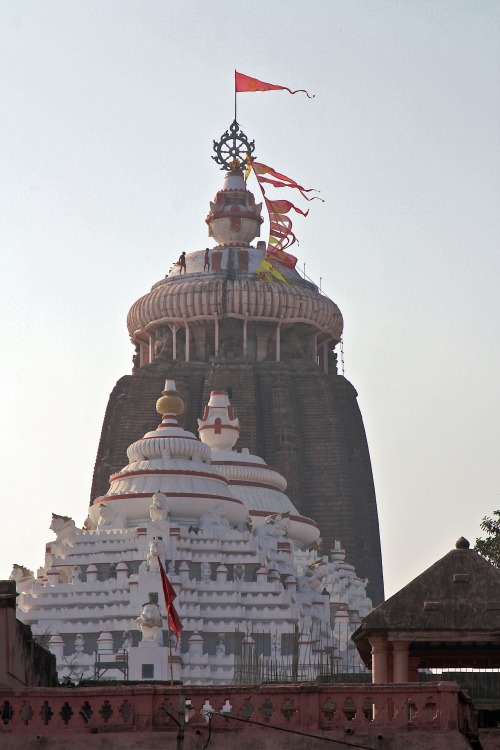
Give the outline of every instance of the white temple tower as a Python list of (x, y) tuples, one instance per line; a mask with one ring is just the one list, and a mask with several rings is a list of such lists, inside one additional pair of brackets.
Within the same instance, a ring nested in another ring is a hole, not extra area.
[[(349, 636), (372, 606), (361, 581), (338, 545), (331, 559), (319, 555), (315, 548), (320, 533), (313, 521), (301, 515), (284, 493), (286, 480), (256, 455), (234, 449), (240, 426), (226, 392), (213, 392), (198, 425), (202, 442), (177, 423), (184, 406), (173, 381), (168, 381), (156, 407), (163, 418), (158, 426), (128, 448), (129, 463), (112, 477), (108, 492), (93, 503), (82, 530), (69, 517), (54, 515), (51, 527), (57, 539), (47, 545), (45, 562), (35, 579), (28, 574), (17, 575), (19, 595), (18, 616), (38, 633), (50, 636), (50, 647), (57, 657), (59, 675), (78, 681), (82, 677), (176, 680), (189, 684), (224, 684), (260, 680), (278, 659), (285, 672), (300, 655), (301, 679), (312, 679), (324, 666), (326, 656), (336, 668), (347, 669), (354, 653), (348, 648)], [(169, 636), (158, 561), (162, 561), (178, 595), (175, 604), (184, 627), (179, 642)], [(251, 640), (253, 652), (251, 675), (246, 654)]]

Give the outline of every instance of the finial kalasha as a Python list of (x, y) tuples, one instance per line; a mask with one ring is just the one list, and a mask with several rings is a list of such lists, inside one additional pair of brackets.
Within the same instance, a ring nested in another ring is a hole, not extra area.
[(222, 170), (230, 171), (234, 171), (241, 168), (245, 163), (247, 155), (251, 157), (255, 149), (255, 141), (249, 141), (247, 136), (240, 128), (236, 120), (234, 120), (229, 129), (220, 138), (218, 142), (214, 140), (213, 148), (217, 156), (211, 156), (220, 166)]
[(157, 412), (162, 415), (180, 415), (184, 409), (184, 403), (181, 398), (177, 395), (175, 380), (167, 379), (165, 383), (165, 389), (162, 393), (161, 397), (157, 400), (156, 407)]

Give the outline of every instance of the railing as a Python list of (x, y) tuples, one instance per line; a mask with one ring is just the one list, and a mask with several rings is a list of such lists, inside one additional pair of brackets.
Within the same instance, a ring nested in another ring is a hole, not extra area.
[(461, 668), (453, 669), (444, 669), (428, 671), (419, 671), (419, 682), (430, 682), (453, 681), (460, 685), (474, 701), (481, 700), (496, 701), (500, 708), (500, 670), (477, 670)]
[(474, 724), (470, 702), (462, 696), (456, 683), (442, 682), (437, 684), (301, 686), (221, 687), (146, 685), (76, 688), (35, 688), (18, 691), (0, 691), (0, 733), (47, 735), (51, 734), (130, 730), (135, 731), (178, 731), (179, 705), (186, 701), (186, 731), (206, 729), (209, 722), (211, 732), (241, 731), (243, 722), (260, 732), (281, 729), (323, 738), (336, 730), (351, 733), (355, 730), (363, 733), (377, 731), (384, 728), (396, 731), (417, 728), (448, 731), (466, 731)]
[(94, 675), (94, 680), (101, 680), (108, 670), (117, 671), (123, 675), (123, 680), (128, 680), (128, 650), (121, 648), (116, 655), (112, 651), (108, 652), (95, 652)]

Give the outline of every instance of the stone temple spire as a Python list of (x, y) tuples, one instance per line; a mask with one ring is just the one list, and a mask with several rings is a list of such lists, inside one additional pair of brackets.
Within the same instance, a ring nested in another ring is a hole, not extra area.
[[(346, 559), (362, 577), (369, 577), (369, 594), (376, 605), (383, 600), (383, 578), (377, 510), (369, 452), (355, 388), (337, 370), (336, 348), (342, 338), (343, 320), (340, 309), (315, 284), (300, 275), (296, 268), (279, 267), (283, 280), (262, 280), (259, 270), (266, 253), (266, 242), (256, 242), (262, 222), (261, 207), (246, 187), (243, 173), (247, 154), (253, 155), (253, 147), (235, 121), (214, 145), (215, 161), (225, 171), (222, 188), (217, 192), (206, 221), (213, 244), (189, 251), (189, 246), (172, 249), (170, 270), (163, 265), (159, 280), (131, 306), (126, 323), (135, 350), (133, 373), (118, 380), (106, 411), (96, 463), (91, 498), (97, 502), (107, 491), (109, 475), (121, 475), (128, 445), (133, 444), (138, 455), (151, 439), (142, 440), (153, 400), (167, 378), (175, 378), (186, 407), (178, 421), (192, 435), (185, 445), (192, 444), (202, 409), (212, 391), (230, 391), (232, 404), (241, 421), (241, 440), (252, 456), (261, 456), (266, 465), (286, 477), (288, 498), (300, 515), (314, 520), (321, 530), (326, 551), (339, 539), (346, 551)], [(205, 417), (207, 429), (200, 432), (204, 441), (228, 440), (230, 421), (218, 414), (213, 421), (211, 407)], [(274, 484), (271, 480), (254, 477), (252, 488), (245, 488), (245, 502), (256, 502), (257, 484)], [(222, 444), (214, 453), (218, 462), (231, 461), (231, 471), (236, 472), (233, 455), (225, 458)], [(185, 272), (174, 262), (185, 251)], [(267, 496), (258, 498), (262, 512), (269, 509)], [(273, 507), (283, 509), (285, 501), (275, 495)], [(147, 475), (138, 475), (136, 493), (142, 491), (139, 485)], [(214, 421), (221, 418), (221, 432), (217, 434)], [(327, 233), (321, 241), (327, 244), (332, 240)], [(202, 443), (196, 450), (211, 450)]]

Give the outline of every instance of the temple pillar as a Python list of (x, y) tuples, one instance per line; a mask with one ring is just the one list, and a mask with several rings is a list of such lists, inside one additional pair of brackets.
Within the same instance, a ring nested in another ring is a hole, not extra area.
[(280, 335), (281, 327), (281, 322), (279, 322), (277, 326), (276, 335), (276, 361), (279, 362), (280, 360), (280, 351), (281, 339)]
[(190, 330), (187, 321), (186, 317), (184, 320), (185, 328), (185, 361), (188, 362), (190, 361)]
[(383, 684), (387, 684), (388, 680), (388, 643), (381, 637), (374, 636), (369, 639), (371, 648), (372, 658), (372, 683)]
[(148, 363), (148, 347), (146, 343), (142, 341), (139, 341), (139, 351), (140, 363), (140, 367), (144, 366), (143, 365)]
[(218, 317), (216, 316), (214, 317), (215, 325), (215, 356), (218, 357), (219, 355), (219, 326)]
[(318, 335), (316, 332), (313, 337), (312, 356), (312, 360), (313, 364), (317, 365), (318, 363)]
[(174, 324), (169, 324), (169, 326), (172, 332), (172, 359), (175, 360), (177, 359), (177, 334), (178, 326)]
[(248, 352), (248, 335), (247, 331), (248, 323), (248, 314), (245, 314), (245, 316), (243, 322), (243, 356), (247, 358)]
[(155, 341), (155, 335), (154, 331), (150, 331), (152, 332), (148, 332), (149, 343), (148, 352), (148, 362), (150, 363), (154, 361), (154, 357), (155, 355), (154, 351)]
[(193, 329), (194, 347), (194, 354), (197, 359), (203, 362), (205, 362), (207, 358), (206, 355), (206, 328), (204, 327), (197, 326)]
[(392, 643), (393, 657), (393, 683), (401, 683), (408, 682), (409, 666), (409, 641), (395, 641)]
[(262, 332), (256, 331), (256, 341), (257, 345), (256, 358), (257, 361), (262, 361), (266, 359), (267, 353), (267, 343), (269, 336), (268, 331)]
[(324, 373), (328, 375), (328, 343), (326, 340), (323, 344), (323, 365)]

